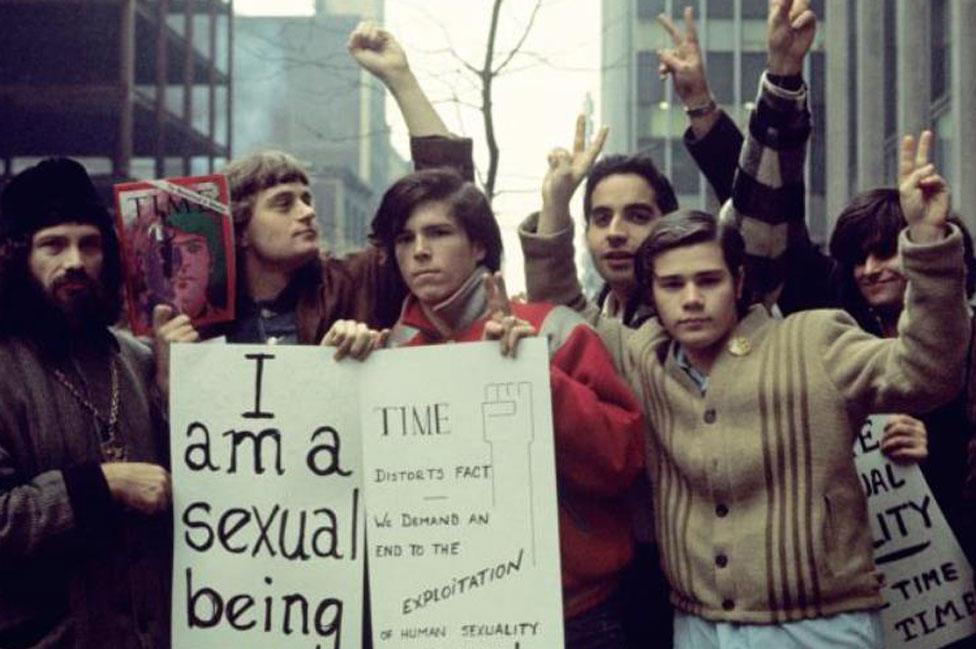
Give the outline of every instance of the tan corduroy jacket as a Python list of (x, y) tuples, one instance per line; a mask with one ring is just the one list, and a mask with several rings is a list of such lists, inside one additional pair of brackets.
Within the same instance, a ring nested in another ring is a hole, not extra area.
[[(777, 623), (881, 606), (880, 578), (872, 559), (872, 530), (852, 456), (853, 439), (864, 417), (871, 412), (924, 412), (950, 399), (959, 387), (968, 333), (961, 237), (956, 229), (944, 241), (923, 246), (900, 240), (905, 273), (910, 282), (898, 339), (878, 339), (862, 331), (845, 312), (830, 310), (805, 311), (780, 321), (769, 317), (763, 307), (755, 306), (736, 328), (711, 371), (705, 396), (675, 361), (673, 342), (655, 318), (635, 332), (608, 318), (599, 318), (599, 329), (623, 340), (624, 357), (620, 360), (648, 418), (648, 466), (653, 489), (655, 531), (676, 607), (708, 619), (746, 623)], [(579, 289), (574, 278), (550, 272), (552, 295)]]

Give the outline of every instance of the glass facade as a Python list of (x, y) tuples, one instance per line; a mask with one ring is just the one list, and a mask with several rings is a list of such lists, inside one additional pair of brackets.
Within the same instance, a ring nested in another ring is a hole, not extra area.
[(638, 19), (644, 21), (654, 21), (658, 15), (665, 11), (665, 0), (637, 0), (637, 11)]
[(707, 20), (720, 19), (732, 19), (734, 16), (734, 2), (727, 0), (708, 0), (707, 5)]

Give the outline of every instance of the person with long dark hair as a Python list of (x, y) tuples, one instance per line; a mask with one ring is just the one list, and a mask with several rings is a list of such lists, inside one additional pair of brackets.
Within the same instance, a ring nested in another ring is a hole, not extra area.
[[(502, 249), (500, 231), (485, 194), (452, 170), (417, 171), (396, 182), (385, 194), (372, 225), (372, 239), (397, 264), (399, 279), (407, 295), (385, 344), (394, 347), (499, 339), (502, 353), (513, 353), (519, 338), (530, 335), (547, 336), (550, 350), (550, 375), (557, 479), (563, 598), (567, 647), (571, 649), (626, 648), (618, 589), (622, 572), (632, 558), (633, 544), (625, 496), (643, 466), (642, 419), (633, 396), (615, 370), (612, 359), (595, 332), (572, 309), (540, 303), (509, 302), (499, 284)], [(341, 322), (326, 337), (326, 343), (349, 349), (356, 358), (363, 358), (382, 338), (353, 322)]]
[(141, 647), (163, 649), (169, 646), (170, 481), (165, 465), (169, 447), (161, 414), (154, 400), (152, 357), (149, 349), (125, 333), (112, 328), (121, 309), (121, 267), (119, 246), (111, 220), (83, 167), (72, 159), (47, 159), (15, 176), (4, 188), (0, 202), (0, 420), (0, 612), (0, 647)]

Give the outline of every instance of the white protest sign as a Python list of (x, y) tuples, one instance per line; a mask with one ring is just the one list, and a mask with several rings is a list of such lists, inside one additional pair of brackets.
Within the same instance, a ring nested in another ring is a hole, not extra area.
[[(973, 571), (934, 498), (918, 466), (892, 464), (878, 450), (888, 416), (876, 415), (869, 418), (862, 427), (854, 446), (856, 466), (868, 499), (869, 520), (873, 534), (876, 563), (885, 576), (884, 596), (887, 604), (882, 612), (887, 649), (936, 649), (976, 633), (976, 594), (973, 589)], [(929, 431), (929, 435), (937, 435), (940, 431)]]
[(333, 362), (330, 350), (313, 347), (281, 347), (230, 345), (173, 345), (170, 412), (174, 513), (173, 647), (177, 649), (275, 648), (332, 649), (360, 647), (363, 591), (363, 531), (357, 364)]
[(376, 649), (410, 647), (421, 649), (499, 647), (551, 649), (564, 646), (548, 352), (544, 338), (521, 341), (516, 360), (500, 357), (497, 343), (420, 347), (375, 354), (366, 365), (370, 386), (361, 395), (373, 637)]

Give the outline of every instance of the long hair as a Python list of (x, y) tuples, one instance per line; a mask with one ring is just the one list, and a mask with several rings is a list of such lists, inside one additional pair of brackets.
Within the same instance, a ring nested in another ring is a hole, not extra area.
[[(500, 269), (503, 251), (500, 230), (487, 198), (483, 192), (452, 169), (441, 168), (417, 171), (405, 176), (395, 183), (386, 191), (371, 224), (370, 240), (384, 251), (388, 266), (395, 267), (395, 254), (396, 238), (418, 205), (432, 201), (444, 201), (449, 205), (452, 215), (471, 241), (480, 244), (485, 249), (485, 257), (482, 264), (493, 272)], [(397, 294), (407, 295), (408, 290), (397, 268), (396, 273)]]
[[(43, 334), (45, 326), (58, 326), (57, 318), (49, 309), (44, 291), (29, 270), (29, 260), (34, 234), (43, 229), (67, 223), (81, 223), (96, 226), (101, 235), (102, 261), (97, 307), (84, 326), (102, 327), (117, 323), (121, 312), (123, 271), (119, 241), (114, 228), (114, 224), (84, 166), (70, 158), (48, 158), (18, 174), (5, 185), (0, 196), (0, 313), (0, 334)], [(40, 314), (48, 314), (47, 322)]]
[(486, 253), (483, 263), (490, 271), (498, 271), (501, 265), (502, 249), (500, 230), (487, 198), (474, 184), (464, 180), (462, 176), (452, 169), (440, 168), (417, 171), (405, 176), (391, 186), (385, 193), (371, 225), (370, 240), (385, 250), (388, 258), (395, 259), (395, 240), (416, 208), (423, 203), (434, 201), (443, 201), (449, 205), (452, 215), (472, 242), (482, 244)]
[[(864, 263), (869, 254), (881, 258), (889, 258), (897, 254), (899, 234), (907, 225), (900, 203), (900, 195), (896, 188), (876, 188), (857, 194), (839, 215), (829, 242), (829, 253), (839, 266), (839, 277), (838, 295), (841, 307), (851, 315), (865, 330), (880, 334), (880, 330), (871, 308), (863, 296), (854, 278), (854, 267)], [(976, 291), (976, 260), (972, 238), (962, 219), (954, 213), (948, 220), (962, 231), (964, 250), (964, 261), (967, 269), (966, 284), (966, 294), (970, 299)]]
[(261, 191), (285, 183), (298, 182), (308, 185), (309, 179), (306, 170), (296, 158), (285, 152), (274, 150), (264, 150), (249, 154), (233, 161), (224, 168), (223, 173), (227, 176), (230, 194), (233, 219), (237, 238), (244, 231), (253, 215), (256, 199)]
[(400, 304), (377, 304), (377, 317), (382, 321), (397, 319), (402, 301), (410, 292), (397, 267), (395, 250), (396, 238), (416, 208), (424, 202), (443, 201), (448, 204), (452, 215), (471, 241), (480, 244), (485, 250), (483, 265), (493, 272), (500, 269), (503, 251), (500, 230), (487, 198), (481, 190), (451, 168), (436, 168), (417, 171), (404, 176), (387, 190), (371, 223), (370, 241), (383, 250), (390, 296), (401, 297)]

